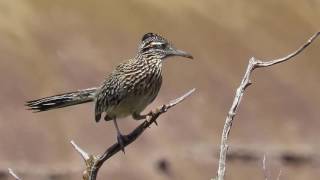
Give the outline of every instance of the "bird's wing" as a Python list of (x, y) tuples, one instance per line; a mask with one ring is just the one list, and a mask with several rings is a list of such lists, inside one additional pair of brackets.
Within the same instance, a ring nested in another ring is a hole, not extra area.
[(131, 84), (126, 81), (130, 81), (129, 70), (131, 69), (127, 67), (129, 67), (131, 63), (128, 63), (131, 61), (126, 61), (126, 62), (119, 64), (113, 72), (107, 77), (105, 81), (101, 86), (101, 87), (99, 91), (96, 95), (95, 110), (95, 119), (97, 123), (101, 118), (101, 114), (107, 110), (107, 109), (120, 103), (128, 94), (129, 88), (128, 84)]

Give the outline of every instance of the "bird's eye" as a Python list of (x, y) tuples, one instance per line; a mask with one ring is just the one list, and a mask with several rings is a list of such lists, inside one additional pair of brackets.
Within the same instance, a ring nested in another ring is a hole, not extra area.
[(160, 49), (165, 49), (166, 48), (166, 44), (160, 44), (156, 46)]
[(147, 51), (151, 49), (164, 49), (168, 46), (167, 45), (166, 43), (156, 42), (152, 42), (148, 44), (143, 47), (143, 51)]

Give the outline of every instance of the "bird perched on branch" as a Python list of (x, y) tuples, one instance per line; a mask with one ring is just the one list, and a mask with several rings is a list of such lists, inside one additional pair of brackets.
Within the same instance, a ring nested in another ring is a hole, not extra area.
[(147, 33), (142, 38), (137, 54), (134, 58), (127, 60), (117, 66), (112, 73), (108, 75), (104, 82), (98, 87), (97, 87), (75, 91), (52, 96), (26, 102), (26, 106), (35, 112), (39, 112), (90, 102), (95, 102), (95, 121), (99, 122), (103, 113), (105, 113), (104, 120), (108, 121), (113, 120), (117, 133), (117, 139), (124, 152), (124, 137), (121, 133), (116, 120), (131, 115), (136, 120), (144, 119), (148, 115), (141, 115), (141, 113), (157, 96), (162, 83), (162, 65), (163, 59), (174, 56), (179, 56), (192, 59), (194, 58), (188, 53), (177, 49), (163, 37), (154, 33)]

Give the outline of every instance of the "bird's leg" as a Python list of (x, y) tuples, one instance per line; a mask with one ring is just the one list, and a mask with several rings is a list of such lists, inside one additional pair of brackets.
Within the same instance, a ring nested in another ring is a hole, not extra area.
[[(140, 113), (136, 113), (136, 112), (132, 114), (132, 116), (134, 120), (138, 120), (147, 119), (148, 117), (152, 117), (154, 115), (153, 111), (150, 111), (148, 114), (142, 115)], [(159, 124), (155, 121), (153, 122), (157, 125)]]
[(117, 133), (117, 140), (120, 146), (122, 151), (123, 151), (124, 154), (125, 152), (124, 146), (125, 148), (124, 143), (124, 141), (126, 137), (122, 135), (118, 126), (117, 121), (116, 119), (113, 120)]

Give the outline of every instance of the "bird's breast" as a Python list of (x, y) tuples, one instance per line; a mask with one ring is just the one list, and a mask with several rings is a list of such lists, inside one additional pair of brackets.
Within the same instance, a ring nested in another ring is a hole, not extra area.
[(127, 74), (123, 80), (124, 85), (123, 87), (126, 93), (125, 98), (117, 105), (113, 107), (110, 107), (109, 112), (115, 115), (119, 118), (120, 117), (124, 117), (130, 115), (134, 113), (139, 113), (143, 111), (156, 97), (161, 87), (162, 81), (161, 71), (161, 67), (149, 67), (149, 69), (139, 69), (141, 70), (134, 73)]

